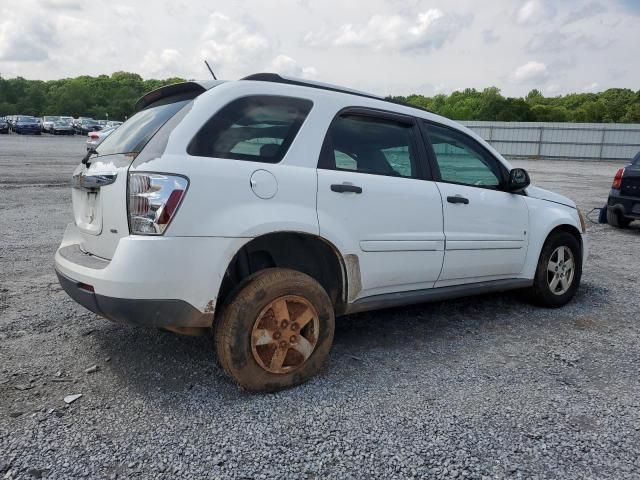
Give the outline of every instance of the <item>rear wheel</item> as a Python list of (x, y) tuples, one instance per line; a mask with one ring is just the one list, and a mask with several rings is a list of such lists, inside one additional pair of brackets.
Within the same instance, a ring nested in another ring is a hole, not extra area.
[(607, 210), (607, 223), (612, 226), (618, 228), (625, 228), (629, 226), (632, 220), (625, 218), (619, 211), (609, 208)]
[(533, 300), (538, 304), (549, 307), (559, 307), (568, 303), (575, 294), (581, 280), (582, 266), (581, 246), (576, 237), (567, 232), (557, 232), (551, 234), (544, 245), (539, 260), (533, 286), (531, 290)]
[(225, 371), (242, 387), (251, 391), (278, 391), (305, 382), (319, 371), (327, 357), (333, 340), (334, 326), (334, 313), (331, 301), (323, 287), (308, 275), (292, 270), (277, 268), (269, 268), (258, 272), (250, 277), (230, 295), (230, 301), (224, 306), (220, 316), (216, 319), (215, 332), (215, 341), (218, 358)]

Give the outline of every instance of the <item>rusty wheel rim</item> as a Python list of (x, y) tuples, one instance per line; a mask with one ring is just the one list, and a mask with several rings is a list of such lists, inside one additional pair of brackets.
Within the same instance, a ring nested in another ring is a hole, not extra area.
[(317, 311), (309, 301), (302, 297), (294, 295), (286, 295), (275, 299), (262, 310), (255, 321), (251, 336), (252, 353), (259, 366), (270, 373), (281, 374), (289, 373), (301, 367), (311, 355), (315, 349), (317, 343), (319, 330), (319, 321)]

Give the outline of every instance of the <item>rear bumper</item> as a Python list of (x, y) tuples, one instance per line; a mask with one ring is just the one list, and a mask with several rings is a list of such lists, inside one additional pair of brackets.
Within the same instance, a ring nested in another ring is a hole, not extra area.
[(148, 327), (169, 327), (173, 326), (186, 327), (206, 327), (212, 325), (212, 314), (203, 313), (185, 301), (172, 299), (132, 299), (111, 297), (97, 294), (88, 289), (88, 285), (74, 280), (55, 270), (60, 284), (67, 294), (78, 303), (93, 312), (115, 322), (133, 324)]
[(612, 190), (608, 199), (608, 209), (616, 212), (625, 217), (635, 219), (640, 219), (640, 197), (633, 197), (621, 195), (616, 190)]
[(61, 286), (75, 300), (89, 310), (114, 321), (156, 327), (172, 326), (181, 327), (207, 327), (212, 326), (218, 291), (229, 262), (235, 253), (248, 239), (241, 239), (214, 237), (163, 237), (127, 236), (119, 239), (111, 261), (82, 252), (83, 235), (74, 224), (69, 224), (61, 244), (55, 255), (55, 267)]

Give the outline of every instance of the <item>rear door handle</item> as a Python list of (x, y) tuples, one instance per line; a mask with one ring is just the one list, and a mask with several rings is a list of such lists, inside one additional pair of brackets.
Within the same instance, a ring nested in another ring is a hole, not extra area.
[(469, 200), (466, 198), (459, 195), (454, 195), (456, 196), (448, 196), (446, 200), (450, 203), (457, 204), (469, 204)]
[(330, 188), (331, 188), (332, 191), (340, 193), (345, 193), (350, 192), (358, 194), (362, 194), (362, 188), (358, 186), (347, 184), (332, 184)]

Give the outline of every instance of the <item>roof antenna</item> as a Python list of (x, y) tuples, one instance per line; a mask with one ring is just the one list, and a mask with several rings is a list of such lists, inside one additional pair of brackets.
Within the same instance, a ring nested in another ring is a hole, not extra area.
[(218, 80), (217, 79), (214, 73), (206, 59), (205, 58), (204, 62), (210, 72), (213, 77), (214, 80)]

